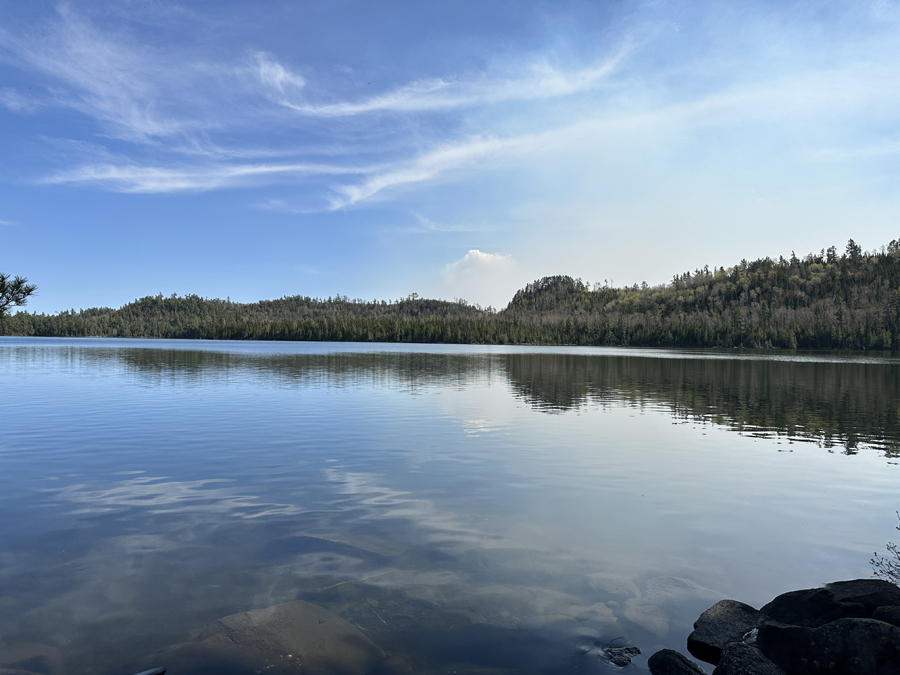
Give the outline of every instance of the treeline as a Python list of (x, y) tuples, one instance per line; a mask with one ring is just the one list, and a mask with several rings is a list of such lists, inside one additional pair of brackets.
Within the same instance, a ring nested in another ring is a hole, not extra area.
[(53, 315), (20, 312), (0, 322), (2, 335), (83, 336), (280, 340), (519, 344), (546, 344), (892, 350), (900, 350), (900, 239), (876, 251), (864, 251), (851, 239), (841, 254), (833, 247), (801, 258), (745, 260), (730, 268), (705, 268), (674, 276), (671, 283), (658, 287), (638, 286), (619, 288), (589, 284), (567, 276), (546, 277), (520, 290), (502, 312), (467, 304), (419, 298), (416, 294), (395, 302), (352, 300), (342, 296), (322, 300), (299, 296), (246, 304), (190, 296), (146, 297), (117, 309), (104, 308), (65, 312)]

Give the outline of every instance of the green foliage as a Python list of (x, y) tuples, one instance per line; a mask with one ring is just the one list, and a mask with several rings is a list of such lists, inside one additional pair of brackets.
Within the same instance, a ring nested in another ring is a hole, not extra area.
[(567, 276), (544, 277), (517, 292), (507, 308), (499, 312), (464, 303), (423, 299), (414, 294), (396, 302), (351, 300), (342, 295), (322, 300), (297, 296), (248, 304), (190, 296), (146, 297), (117, 309), (103, 308), (65, 312), (51, 316), (18, 312), (2, 324), (0, 331), (12, 335), (142, 337), (177, 338), (509, 344), (546, 344), (892, 350), (900, 350), (900, 240), (895, 240), (878, 252), (865, 252), (851, 239), (841, 256), (834, 247), (802, 258), (745, 260), (731, 268), (706, 268), (674, 276), (671, 284), (655, 287), (645, 285), (620, 288), (588, 284)]
[(0, 317), (7, 315), (10, 308), (14, 306), (22, 306), (26, 304), (28, 297), (32, 295), (37, 289), (36, 285), (28, 284), (26, 278), (17, 276), (11, 281), (9, 275), (0, 273)]

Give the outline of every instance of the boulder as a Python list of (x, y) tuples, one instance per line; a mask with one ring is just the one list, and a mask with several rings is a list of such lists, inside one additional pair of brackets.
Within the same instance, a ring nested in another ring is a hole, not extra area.
[(839, 673), (851, 673), (855, 675), (895, 675), (900, 672), (900, 627), (873, 619), (861, 618), (842, 618), (816, 628), (772, 622), (765, 622), (759, 630), (758, 643), (761, 653), (790, 675), (835, 675)]
[(863, 605), (866, 617), (871, 617), (875, 609), (882, 606), (900, 606), (900, 587), (887, 581), (878, 579), (859, 579), (829, 583), (824, 587), (833, 592), (835, 600), (840, 603), (859, 603)]
[(900, 627), (900, 605), (894, 605), (892, 606), (882, 606), (875, 609), (871, 618), (879, 620)]
[(741, 641), (747, 633), (760, 626), (767, 617), (759, 611), (744, 603), (733, 600), (723, 600), (718, 602), (703, 613), (694, 624), (694, 630), (687, 639), (687, 649), (694, 657), (711, 664), (718, 664), (723, 650), (728, 644)]
[(651, 675), (705, 675), (698, 665), (678, 652), (670, 649), (663, 649), (653, 654), (648, 661), (648, 665)]
[(735, 642), (726, 646), (723, 650), (718, 664), (712, 675), (785, 675), (784, 671), (777, 665), (767, 658), (754, 646), (741, 642)]
[(851, 617), (862, 618), (866, 616), (866, 608), (863, 603), (850, 599), (843, 601), (837, 599), (834, 592), (828, 588), (817, 588), (793, 591), (780, 595), (759, 610), (773, 620), (781, 623), (809, 627), (817, 627), (838, 619)]

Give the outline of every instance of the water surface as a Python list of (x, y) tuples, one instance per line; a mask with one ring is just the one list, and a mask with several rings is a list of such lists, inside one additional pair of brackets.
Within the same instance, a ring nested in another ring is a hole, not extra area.
[[(301, 599), (335, 612), (393, 656), (377, 672), (646, 672), (646, 658), (662, 646), (680, 650), (697, 614), (723, 596), (759, 606), (783, 591), (872, 574), (868, 560), (893, 537), (900, 481), (900, 359), (883, 355), (559, 348), (0, 338), (0, 472), (0, 664), (49, 675), (73, 673), (126, 674), (173, 653), (222, 616)], [(623, 670), (604, 661), (597, 647), (611, 642), (638, 646), (644, 652)], [(200, 672), (196, 664), (167, 662), (171, 674)]]

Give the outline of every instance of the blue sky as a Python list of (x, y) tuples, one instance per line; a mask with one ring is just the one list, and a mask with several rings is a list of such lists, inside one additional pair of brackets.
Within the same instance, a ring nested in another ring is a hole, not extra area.
[(503, 307), (517, 288), (546, 274), (565, 274), (617, 285), (665, 282), (678, 272), (768, 255), (805, 254), (853, 238), (868, 250), (900, 237), (900, 4), (889, 2), (412, 2), (302, 1), (216, 2), (0, 0), (0, 271), (27, 276), (40, 290), (27, 309), (46, 312), (122, 304), (150, 294), (194, 294), (248, 301), (294, 294), (389, 299), (415, 293)]

